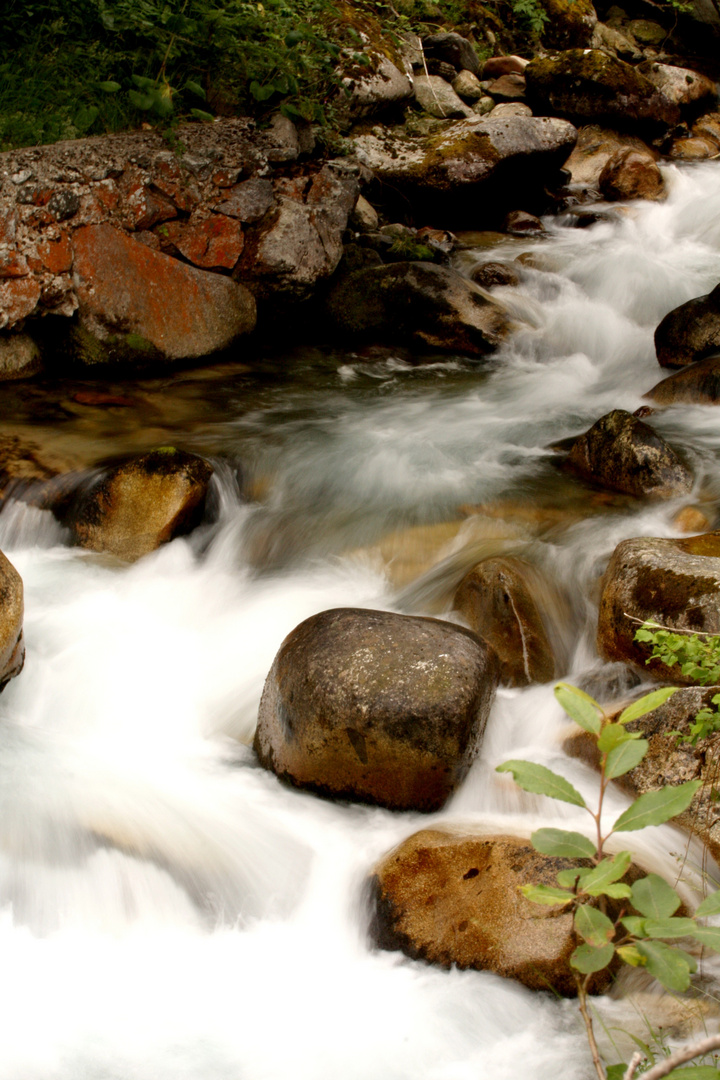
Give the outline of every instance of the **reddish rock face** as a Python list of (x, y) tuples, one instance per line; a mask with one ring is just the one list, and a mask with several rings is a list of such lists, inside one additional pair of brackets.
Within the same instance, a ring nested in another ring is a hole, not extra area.
[(191, 220), (187, 223), (171, 222), (158, 230), (161, 236), (169, 240), (184, 257), (197, 266), (209, 269), (214, 268), (233, 269), (244, 248), (244, 238), (241, 223), (221, 214), (217, 214), (203, 220)]
[(39, 300), (41, 293), (41, 287), (35, 279), (27, 277), (9, 278), (0, 282), (0, 329), (13, 325), (29, 315), (33, 312)]
[(229, 279), (189, 267), (140, 243), (108, 224), (80, 228), (74, 235), (74, 281), (80, 308), (80, 326), (102, 342), (111, 342), (121, 336), (131, 348), (141, 347), (156, 353), (153, 359), (179, 359), (203, 356), (227, 347), (235, 338), (253, 329), (255, 322), (255, 302), (248, 290)]

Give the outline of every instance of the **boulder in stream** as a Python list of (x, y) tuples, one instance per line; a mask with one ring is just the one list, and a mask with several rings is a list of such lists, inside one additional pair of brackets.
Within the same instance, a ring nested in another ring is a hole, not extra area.
[(597, 644), (600, 655), (606, 660), (625, 662), (643, 674), (671, 683), (692, 684), (693, 679), (683, 676), (676, 665), (670, 668), (655, 658), (647, 663), (652, 651), (647, 644), (633, 641), (640, 622), (650, 620), (668, 628), (715, 634), (720, 633), (720, 533), (708, 533), (681, 539), (637, 537), (622, 541), (614, 551), (602, 580), (602, 591), (598, 621)]
[(2, 552), (0, 554), (0, 692), (10, 679), (20, 674), (24, 664), (25, 652), (23, 629), (24, 604), (22, 579), (17, 571)]
[(692, 363), (664, 379), (647, 392), (644, 396), (661, 405), (666, 405), (683, 402), (697, 404), (720, 404), (720, 354)]
[(338, 330), (354, 337), (361, 335), (403, 342), (415, 342), (433, 349), (481, 356), (496, 349), (509, 332), (511, 325), (505, 309), (487, 297), (481, 288), (453, 270), (423, 262), (399, 262), (358, 269), (340, 278), (327, 296), (326, 309)]
[(496, 658), (490, 647), (466, 629), (439, 620), (370, 610), (342, 609), (327, 610), (304, 621), (284, 640), (264, 684), (254, 745), (261, 764), (292, 784), (327, 796), (376, 804), (399, 810), (433, 811), (439, 809), (463, 779), (478, 749), (498, 679)]
[(608, 161), (601, 172), (598, 183), (602, 196), (609, 201), (629, 200), (634, 199), (659, 200), (665, 197), (666, 191), (662, 173), (652, 154), (628, 147), (616, 152)]
[[(576, 945), (572, 912), (561, 906), (538, 905), (525, 898), (518, 888), (525, 884), (557, 886), (556, 874), (578, 862), (542, 855), (533, 848), (529, 840), (507, 835), (486, 835), (460, 828), (426, 829), (412, 835), (377, 863), (370, 878), (372, 939), (382, 949), (402, 951), (409, 956), (442, 966), (486, 970), (517, 980), (532, 989), (549, 990), (564, 996), (575, 996), (576, 989), (569, 958)], [(607, 968), (592, 979), (591, 992), (603, 992), (613, 979)]]
[(202, 518), (208, 486), (213, 470), (209, 462), (195, 455), (165, 446), (122, 464), (103, 474), (78, 494), (68, 519), (76, 545), (95, 551), (110, 553), (125, 561), (134, 561), (177, 536), (188, 533)]
[(654, 337), (657, 359), (662, 367), (683, 367), (720, 350), (720, 284), (709, 293), (693, 299), (671, 310), (656, 328)]
[(564, 464), (566, 470), (602, 487), (636, 497), (671, 498), (690, 491), (693, 484), (692, 474), (680, 460), (675, 452), (651, 427), (624, 410), (615, 410), (602, 417), (586, 432), (575, 441)]
[(548, 592), (538, 573), (529, 564), (511, 556), (486, 559), (479, 563), (465, 576), (455, 594), (454, 608), (462, 614), (470, 627), (493, 647), (499, 658), (502, 682), (518, 686), (549, 681), (555, 677), (555, 659), (540, 611), (541, 595)]
[(630, 151), (638, 157), (633, 157), (632, 172), (637, 172), (641, 160), (643, 173), (650, 179), (649, 183), (633, 183), (630, 195), (621, 191), (616, 195), (603, 193), (606, 198), (627, 198), (658, 197), (658, 176), (663, 189), (662, 175), (657, 166), (658, 154), (636, 136), (590, 124), (580, 128), (576, 146), (564, 166), (572, 174), (568, 186), (579, 194), (597, 196), (601, 191), (601, 176), (607, 186), (618, 172), (627, 174), (629, 170), (627, 163), (619, 170), (618, 165)]

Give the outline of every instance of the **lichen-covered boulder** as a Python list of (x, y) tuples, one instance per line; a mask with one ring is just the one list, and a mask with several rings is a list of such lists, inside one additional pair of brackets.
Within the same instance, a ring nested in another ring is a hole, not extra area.
[(720, 356), (713, 356), (693, 363), (672, 374), (657, 384), (643, 396), (661, 405), (667, 405), (681, 402), (699, 404), (720, 404)]
[(203, 357), (225, 348), (238, 338), (254, 329), (256, 315), (254, 298), (246, 288), (225, 277), (188, 266), (157, 251), (108, 224), (83, 226), (74, 235), (74, 282), (79, 305), (79, 326), (75, 339), (76, 359), (87, 365), (114, 363), (155, 363)]
[[(507, 835), (486, 835), (458, 827), (422, 830), (409, 837), (374, 867), (370, 881), (371, 911), (370, 937), (380, 948), (401, 951), (415, 959), (422, 959), (441, 966), (479, 969), (517, 980), (532, 989), (551, 991), (573, 997), (577, 991), (569, 959), (576, 945), (572, 912), (561, 906), (538, 905), (526, 899), (518, 889), (525, 884), (557, 886), (556, 874), (577, 862), (543, 855), (534, 850), (529, 840)], [(613, 975), (606, 969), (593, 979), (592, 992), (602, 992), (610, 983)]]
[(720, 534), (709, 533), (680, 539), (638, 537), (625, 540), (615, 549), (602, 580), (597, 637), (598, 650), (604, 659), (625, 662), (643, 674), (671, 683), (691, 684), (693, 679), (683, 676), (677, 665), (670, 668), (655, 658), (650, 660), (651, 646), (633, 639), (640, 623), (649, 620), (666, 627), (715, 634), (720, 633)]
[(455, 594), (453, 605), (476, 633), (490, 644), (498, 656), (502, 682), (516, 686), (547, 682), (555, 677), (555, 659), (541, 613), (543, 586), (540, 576), (530, 565), (515, 557), (488, 558), (478, 564), (464, 577)]
[(202, 518), (208, 486), (213, 470), (209, 462), (195, 455), (167, 446), (126, 462), (95, 478), (80, 490), (68, 518), (75, 543), (90, 550), (110, 553), (126, 561), (134, 561), (177, 536), (189, 532)]
[(717, 95), (716, 85), (710, 78), (689, 69), (655, 62), (643, 66), (642, 72), (660, 91), (667, 100), (681, 108), (693, 106), (699, 103), (716, 99)]
[(662, 367), (681, 367), (699, 360), (720, 349), (720, 284), (709, 293), (693, 299), (671, 310), (662, 320), (655, 331), (654, 339), (657, 358)]
[(608, 160), (599, 177), (599, 189), (604, 198), (609, 201), (630, 200), (635, 199), (658, 200), (664, 198), (666, 193), (663, 176), (652, 154), (627, 147), (618, 151)]
[(478, 749), (497, 682), (497, 661), (491, 649), (468, 630), (437, 620), (361, 609), (335, 609), (319, 613), (299, 625), (284, 641), (274, 661), (263, 690), (254, 745), (261, 764), (294, 785), (323, 795), (382, 805), (392, 809), (430, 811), (439, 809), (464, 777)]
[(10, 679), (20, 674), (24, 664), (25, 652), (23, 630), (24, 602), (23, 595), (23, 582), (18, 572), (1, 551), (0, 554), (0, 692)]
[(327, 296), (326, 308), (335, 326), (343, 333), (399, 341), (411, 341), (438, 350), (480, 355), (494, 351), (510, 331), (510, 321), (504, 309), (486, 297), (479, 287), (453, 270), (423, 262), (400, 262), (359, 269), (341, 278)]
[(526, 67), (527, 96), (535, 111), (545, 110), (551, 114), (566, 117), (574, 122), (608, 123), (631, 129), (662, 129), (677, 123), (680, 116), (678, 106), (667, 100), (659, 89), (633, 67), (599, 49), (571, 49), (555, 55), (534, 60)]
[(615, 410), (602, 417), (586, 432), (575, 441), (564, 464), (566, 470), (602, 487), (637, 497), (671, 498), (691, 490), (693, 483), (692, 473), (680, 460), (675, 452), (651, 427), (624, 410)]
[(401, 70), (386, 56), (372, 52), (365, 55), (370, 57), (370, 66), (363, 69), (362, 73), (350, 75), (343, 78), (344, 97), (337, 102), (341, 111), (346, 111), (352, 119), (373, 115), (412, 99), (413, 92), (413, 82), (406, 72)]

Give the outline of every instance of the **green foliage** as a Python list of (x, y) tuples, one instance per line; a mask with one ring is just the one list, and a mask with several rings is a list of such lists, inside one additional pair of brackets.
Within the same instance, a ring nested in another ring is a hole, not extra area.
[[(558, 886), (528, 884), (520, 888), (527, 899), (538, 904), (561, 905), (572, 911), (576, 946), (570, 957), (589, 1041), (600, 1080), (612, 1080), (623, 1075), (626, 1065), (611, 1066), (606, 1075), (601, 1067), (589, 1011), (586, 1006), (591, 977), (617, 961), (644, 968), (670, 992), (685, 992), (697, 965), (691, 954), (667, 941), (691, 940), (720, 952), (720, 928), (705, 926), (697, 920), (720, 912), (720, 891), (713, 893), (698, 907), (695, 918), (675, 915), (682, 902), (675, 890), (657, 874), (648, 874), (628, 884), (624, 880), (631, 866), (631, 854), (627, 850), (608, 856), (603, 847), (611, 834), (662, 824), (687, 808), (700, 785), (698, 780), (640, 795), (616, 820), (607, 834), (602, 832), (602, 808), (608, 784), (637, 765), (646, 755), (649, 743), (636, 732), (628, 732), (626, 725), (667, 701), (677, 688), (664, 688), (643, 696), (612, 721), (597, 702), (579, 689), (561, 682), (555, 689), (557, 699), (574, 721), (595, 740), (600, 760), (600, 792), (596, 810), (589, 807), (580, 793), (564, 778), (546, 767), (515, 759), (498, 766), (498, 772), (510, 772), (521, 789), (582, 807), (594, 820), (596, 841), (574, 831), (543, 827), (532, 834), (531, 841), (537, 851), (554, 857), (583, 859), (585, 864), (563, 869), (557, 875)], [(691, 1075), (706, 1066), (677, 1070), (677, 1076)], [(609, 902), (620, 902), (617, 917), (611, 917)]]
[[(720, 683), (720, 635), (682, 633), (670, 630), (648, 620), (634, 634), (635, 641), (652, 645), (651, 655), (646, 662), (657, 659), (670, 668), (677, 666), (684, 677), (700, 685), (716, 685)], [(680, 736), (682, 741), (695, 745), (698, 741), (720, 730), (720, 692), (712, 697), (711, 701), (716, 709), (703, 708), (696, 715), (688, 734)]]

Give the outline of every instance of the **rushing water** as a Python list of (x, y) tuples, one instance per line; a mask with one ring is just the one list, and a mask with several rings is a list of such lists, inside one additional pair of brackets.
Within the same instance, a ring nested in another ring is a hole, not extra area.
[[(539, 820), (575, 821), (573, 808), (521, 793), (493, 768), (508, 757), (528, 757), (557, 767), (591, 795), (596, 777), (560, 749), (564, 722), (549, 686), (498, 692), (480, 757), (449, 806), (433, 817), (332, 803), (287, 788), (257, 766), (250, 746), (263, 680), (282, 638), (302, 619), (327, 607), (352, 605), (449, 615), (453, 588), (476, 558), (494, 551), (520, 551), (555, 582), (558, 648), (569, 677), (601, 691), (624, 689), (623, 674), (599, 664), (593, 648), (598, 576), (615, 544), (629, 535), (674, 535), (673, 516), (687, 500), (643, 506), (620, 499), (602, 500), (558, 472), (547, 444), (580, 431), (611, 408), (635, 409), (662, 374), (653, 355), (652, 330), (667, 311), (720, 281), (720, 168), (711, 164), (665, 171), (671, 191), (666, 203), (619, 206), (608, 220), (580, 231), (559, 219), (541, 243), (504, 242), (491, 256), (505, 261), (535, 247), (519, 290), (495, 290), (519, 323), (512, 340), (488, 364), (446, 357), (418, 367), (405, 355), (306, 353), (252, 372), (238, 364), (120, 387), (128, 402), (104, 410), (77, 403), (66, 385), (8, 389), (2, 408), (3, 430), (35, 433), (47, 447), (86, 465), (117, 453), (170, 441), (223, 460), (216, 473), (214, 521), (132, 566), (70, 548), (50, 513), (11, 502), (0, 515), (0, 545), (24, 577), (27, 666), (0, 697), (0, 1080), (505, 1080), (592, 1076), (575, 1003), (554, 1000), (487, 973), (446, 971), (368, 948), (362, 883), (375, 860), (412, 831), (437, 821), (470, 821), (482, 829), (527, 835)], [(682, 406), (656, 414), (651, 422), (692, 461), (698, 480), (693, 497), (712, 517), (720, 490), (720, 428), (714, 408)], [(636, 835), (637, 849), (648, 864), (674, 874), (676, 852), (699, 864), (702, 855), (668, 827)], [(631, 1010), (607, 1000), (600, 1007), (607, 1027), (632, 1025)], [(458, 260), (466, 270), (481, 256), (470, 248)]]

